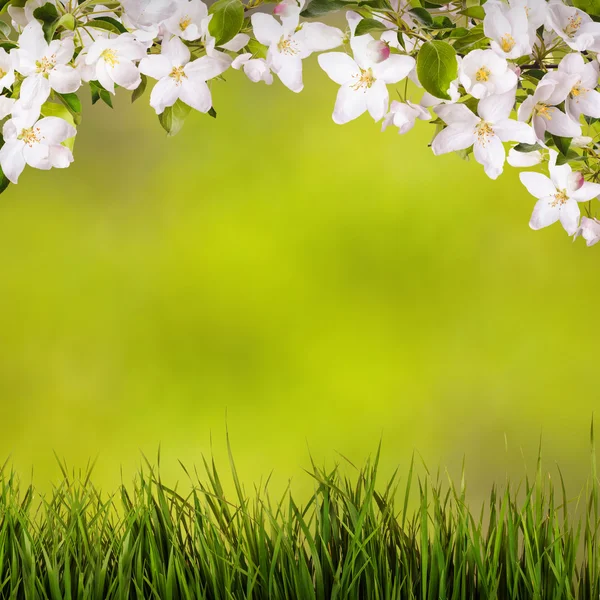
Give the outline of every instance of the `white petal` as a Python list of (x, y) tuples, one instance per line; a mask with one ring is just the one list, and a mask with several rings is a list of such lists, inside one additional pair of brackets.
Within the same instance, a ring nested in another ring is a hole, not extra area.
[(56, 117), (46, 117), (37, 122), (36, 126), (39, 130), (44, 139), (44, 144), (50, 145), (59, 144), (64, 141), (73, 137), (76, 135), (76, 130), (68, 123), (63, 119)]
[(559, 207), (559, 219), (565, 230), (569, 235), (575, 234), (579, 226), (580, 214), (580, 210), (577, 203), (571, 199), (570, 199)]
[(30, 108), (34, 106), (41, 106), (48, 98), (50, 94), (50, 84), (48, 79), (40, 75), (33, 75), (35, 76), (28, 77), (23, 81), (20, 92), (20, 100), (25, 108)]
[(552, 206), (553, 201), (553, 197), (546, 197), (538, 200), (534, 208), (529, 224), (531, 229), (538, 230), (553, 224), (559, 220), (559, 208), (556, 206)]
[(506, 142), (512, 141), (532, 144), (536, 142), (537, 137), (532, 127), (525, 123), (509, 119), (505, 119), (494, 124), (493, 127), (494, 131), (501, 141)]
[(377, 64), (373, 68), (373, 73), (377, 79), (389, 84), (393, 84), (398, 82), (408, 76), (408, 75), (415, 66), (415, 59), (408, 56), (394, 54), (382, 62)]
[(278, 23), (276, 19), (271, 15), (260, 13), (256, 13), (252, 15), (251, 19), (254, 35), (259, 42), (264, 45), (269, 46), (283, 35), (284, 31), (282, 25)]
[(49, 158), (49, 147), (44, 144), (37, 143), (30, 146), (26, 145), (23, 150), (23, 155), (27, 164), (34, 168), (42, 170), (49, 170), (52, 168), (52, 164)]
[(0, 150), (0, 164), (5, 175), (13, 184), (17, 184), (18, 180), (24, 169), (26, 164), (23, 154), (24, 142), (20, 141), (11, 141), (6, 143)]
[(191, 55), (189, 49), (177, 36), (170, 39), (166, 37), (163, 42), (161, 52), (174, 66), (182, 66), (187, 64), (190, 60)]
[(494, 135), (486, 139), (485, 143), (481, 143), (477, 139), (474, 144), (474, 156), (477, 162), (483, 165), (486, 173), (491, 179), (496, 179), (502, 173), (506, 155), (505, 150), (499, 138)]
[(71, 66), (65, 65), (58, 65), (49, 73), (49, 79), (50, 87), (60, 94), (74, 93), (81, 87), (81, 78), (79, 72)]
[(511, 91), (501, 94), (490, 96), (480, 101), (478, 107), (478, 113), (481, 117), (483, 119), (492, 123), (508, 119), (509, 116), (514, 107), (515, 103), (516, 94), (514, 90), (509, 90)]
[(293, 92), (297, 93), (301, 92), (303, 88), (302, 67), (302, 60), (293, 56), (291, 59), (286, 60), (282, 67), (278, 70), (277, 74), (284, 85)]
[(539, 164), (542, 160), (542, 156), (540, 152), (536, 150), (531, 152), (521, 152), (511, 148), (508, 154), (507, 161), (511, 166), (518, 168), (529, 167)]
[(462, 127), (470, 129), (474, 128), (481, 120), (463, 104), (446, 104), (434, 108), (434, 112), (446, 123), (457, 127)]
[(165, 56), (159, 55), (152, 55), (142, 60), (139, 65), (139, 69), (141, 73), (154, 79), (159, 80), (169, 75), (173, 69), (173, 65), (169, 59)]
[(557, 191), (555, 186), (551, 180), (546, 176), (540, 173), (526, 172), (519, 175), (520, 179), (523, 184), (531, 195), (539, 199), (553, 196)]
[(578, 202), (582, 202), (592, 200), (600, 195), (600, 184), (588, 182), (585, 182), (579, 189), (575, 191), (570, 193), (570, 197)]
[(207, 113), (212, 106), (212, 99), (209, 87), (202, 79), (196, 79), (190, 78), (182, 83), (180, 96), (181, 100), (196, 110), (203, 113)]
[(298, 39), (302, 40), (307, 47), (312, 52), (321, 52), (333, 49), (342, 45), (344, 38), (344, 34), (340, 29), (316, 22), (304, 22), (300, 31), (295, 35)]
[(168, 76), (158, 81), (151, 92), (150, 104), (155, 110), (157, 114), (161, 114), (168, 107), (173, 106), (180, 96), (182, 90), (182, 86), (178, 86), (175, 80)]
[(45, 39), (43, 30), (41, 24), (36, 20), (32, 20), (24, 29), (19, 38), (19, 46), (27, 51), (34, 59), (38, 59), (44, 56), (48, 49), (48, 45)]
[(231, 40), (225, 44), (222, 44), (220, 47), (226, 50), (231, 51), (236, 53), (246, 46), (250, 40), (250, 35), (239, 33)]
[(49, 157), (52, 167), (57, 168), (68, 168), (73, 161), (73, 156), (72, 151), (68, 148), (64, 146), (60, 145), (55, 145), (50, 148)]
[(544, 121), (547, 131), (555, 135), (563, 137), (572, 137), (581, 135), (581, 126), (557, 108), (555, 107), (550, 107), (548, 111), (550, 118), (544, 118), (543, 116), (539, 115)]
[(356, 90), (349, 85), (343, 85), (340, 89), (337, 96), (333, 117), (334, 122), (338, 124), (344, 124), (362, 115), (367, 109), (367, 101), (366, 94), (361, 90)]
[(200, 79), (205, 82), (220, 75), (228, 69), (231, 63), (216, 56), (204, 56), (187, 64), (185, 68), (185, 72), (189, 77), (193, 77), (195, 79)]
[(376, 122), (380, 121), (385, 115), (388, 109), (389, 103), (389, 93), (385, 83), (381, 80), (376, 80), (370, 89), (366, 90), (367, 104), (367, 109), (372, 117)]
[(318, 62), (321, 67), (334, 82), (343, 85), (351, 81), (353, 77), (359, 78), (360, 74), (360, 69), (352, 57), (346, 54), (337, 52), (318, 55)]
[(461, 128), (453, 126), (449, 126), (436, 135), (432, 143), (432, 150), (435, 155), (443, 154), (468, 148), (473, 145), (476, 139), (474, 128)]
[(141, 84), (141, 76), (136, 66), (131, 62), (126, 60), (118, 63), (113, 69), (109, 71), (115, 83), (125, 89), (130, 90), (136, 89)]

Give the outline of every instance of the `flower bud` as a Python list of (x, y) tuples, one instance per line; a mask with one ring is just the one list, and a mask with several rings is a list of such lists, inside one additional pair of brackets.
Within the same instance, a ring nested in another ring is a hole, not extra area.
[(593, 137), (583, 136), (577, 136), (572, 138), (571, 146), (575, 147), (582, 148), (589, 146), (593, 141)]
[(281, 2), (275, 6), (273, 10), (273, 14), (282, 17), (290, 16), (292, 6), (287, 2)]
[(573, 172), (569, 175), (568, 182), (569, 190), (574, 191), (578, 190), (584, 185), (585, 181), (582, 173), (578, 172)]
[(380, 40), (372, 40), (367, 46), (367, 56), (369, 60), (376, 64), (380, 63), (384, 61), (389, 58), (390, 54), (390, 48), (388, 44), (384, 41)]
[(581, 225), (575, 235), (575, 238), (582, 236), (585, 240), (588, 247), (600, 242), (600, 223), (597, 219), (592, 219), (582, 216)]

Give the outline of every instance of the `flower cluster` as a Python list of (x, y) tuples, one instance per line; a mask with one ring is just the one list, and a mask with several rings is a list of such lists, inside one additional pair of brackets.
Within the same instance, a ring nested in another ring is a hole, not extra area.
[[(600, 226), (592, 201), (600, 195), (599, 91), (600, 11), (595, 0), (482, 0), (284, 0), (274, 5), (267, 0), (218, 0), (207, 5), (201, 0), (9, 0), (1, 4), (13, 27), (0, 21), (0, 119), (4, 120), (0, 164), (2, 171), (0, 191), (17, 182), (26, 165), (40, 169), (67, 168), (73, 160), (72, 149), (81, 114), (80, 89), (88, 85), (93, 99), (111, 105), (117, 87), (131, 91), (135, 102), (151, 82), (150, 104), (169, 135), (178, 133), (191, 109), (216, 117), (210, 88), (229, 69), (242, 70), (250, 81), (271, 85), (276, 77), (293, 93), (303, 90), (303, 60), (316, 53), (319, 66), (339, 87), (332, 120), (343, 125), (367, 113), (385, 129), (394, 126), (402, 135), (412, 129), (418, 119), (428, 121), (436, 128), (431, 145), (434, 155), (456, 152), (463, 158), (473, 157), (493, 180), (502, 174), (506, 162), (517, 169), (547, 168), (548, 176), (530, 169), (519, 176), (527, 191), (536, 199), (529, 226), (537, 230), (559, 221), (569, 236), (583, 237), (590, 246), (600, 240)], [(390, 86), (394, 86), (398, 100), (390, 101)]]

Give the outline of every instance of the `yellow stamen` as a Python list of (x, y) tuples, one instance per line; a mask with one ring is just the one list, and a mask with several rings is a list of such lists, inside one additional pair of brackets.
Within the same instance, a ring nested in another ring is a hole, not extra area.
[(490, 70), (487, 67), (483, 66), (479, 69), (478, 69), (475, 75), (476, 81), (481, 82), (486, 82), (488, 81), (491, 74)]
[(561, 206), (565, 204), (569, 199), (566, 190), (561, 190), (554, 194), (554, 199), (551, 204), (552, 207)]
[(500, 43), (501, 48), (504, 52), (509, 53), (513, 49), (516, 44), (516, 42), (512, 35), (507, 33), (502, 36)]
[(485, 146), (490, 139), (495, 136), (495, 132), (490, 124), (482, 120), (476, 127), (476, 133), (478, 140), (481, 145)]
[(283, 35), (277, 45), (277, 47), (280, 53), (288, 55), (294, 55), (298, 53), (298, 51), (293, 40), (284, 36)]
[(174, 79), (179, 86), (185, 78), (186, 79), (187, 79), (187, 75), (184, 71), (184, 67), (182, 66), (178, 66), (180, 67), (174, 67), (171, 73), (170, 72), (170, 77)]
[(5, 69), (0, 68), (0, 79), (4, 78), (7, 74), (7, 71), (3, 70)]
[(534, 108), (534, 114), (535, 114), (544, 118), (547, 120), (552, 120), (552, 113), (555, 109), (555, 107), (551, 107), (547, 105), (542, 103), (538, 103)]
[(119, 63), (117, 52), (113, 49), (106, 49), (101, 53), (101, 57), (109, 66), (114, 67)]
[(56, 56), (52, 55), (50, 58), (44, 57), (36, 62), (36, 72), (43, 75), (48, 76), (51, 70), (53, 70), (56, 65)]
[(564, 30), (564, 33), (571, 37), (578, 31), (582, 23), (582, 19), (581, 16), (573, 16), (568, 19), (567, 25)]
[(577, 98), (583, 94), (587, 93), (589, 90), (581, 86), (581, 81), (574, 86), (572, 88), (570, 92), (571, 97), (573, 98)]
[(193, 20), (189, 17), (185, 17), (185, 18), (181, 20), (179, 24), (181, 31), (185, 32), (187, 28), (191, 25), (192, 21)]
[(372, 87), (376, 80), (374, 76), (371, 68), (365, 70), (361, 69), (360, 75), (352, 76), (357, 80), (351, 87), (357, 91), (361, 89), (367, 90)]
[(42, 136), (39, 134), (41, 133), (39, 128), (31, 127), (32, 128), (23, 129), (19, 135), (17, 139), (24, 141), (29, 147), (33, 147), (34, 144), (41, 142)]

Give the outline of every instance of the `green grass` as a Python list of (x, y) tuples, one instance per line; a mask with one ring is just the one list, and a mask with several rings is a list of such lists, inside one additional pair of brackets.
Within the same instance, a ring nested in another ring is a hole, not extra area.
[(38, 497), (32, 485), (22, 486), (16, 474), (5, 465), (0, 474), (0, 598), (46, 599), (91, 598), (220, 599), (479, 599), (592, 599), (600, 596), (599, 485), (593, 448), (591, 472), (587, 487), (576, 499), (569, 499), (559, 470), (556, 482), (543, 472), (540, 453), (535, 479), (516, 486), (493, 487), (488, 502), (474, 513), (468, 507), (464, 472), (458, 486), (445, 476), (434, 476), (412, 461), (410, 471), (383, 484), (377, 481), (379, 453), (360, 470), (348, 464), (327, 471), (313, 464), (307, 475), (314, 481), (314, 495), (301, 505), (289, 489), (280, 498), (271, 497), (267, 482), (248, 494), (243, 488), (230, 451), (233, 495), (227, 495), (214, 461), (204, 461), (203, 474), (183, 468), (187, 479), (185, 493), (164, 484), (160, 477), (160, 453), (156, 469), (147, 460), (132, 486), (122, 486), (114, 496), (105, 497), (92, 482), (92, 466), (78, 477), (61, 463), (62, 479), (49, 495)]

